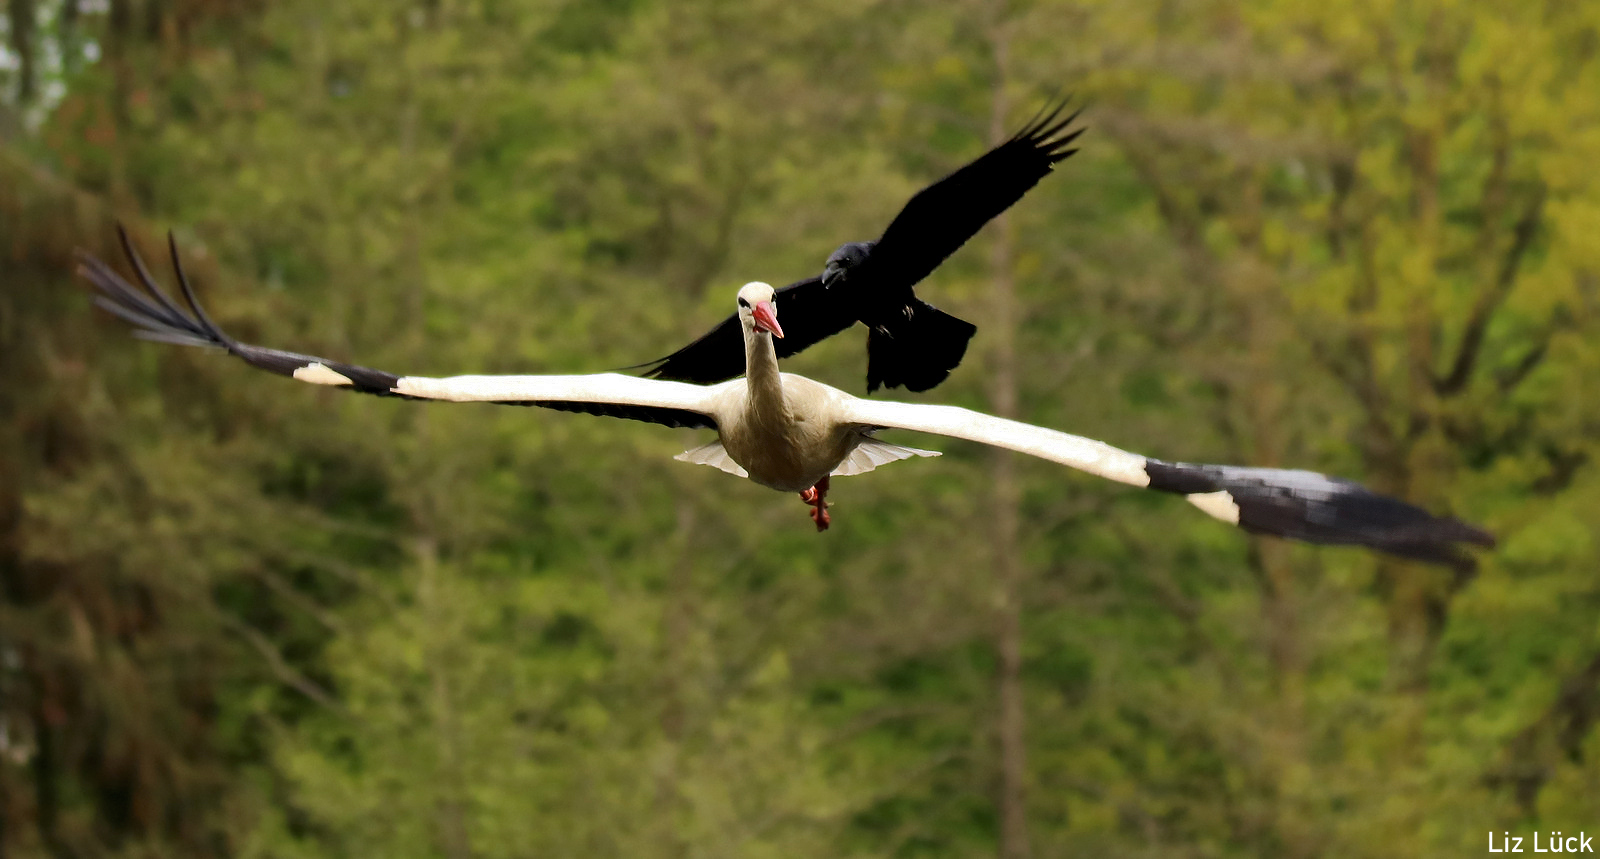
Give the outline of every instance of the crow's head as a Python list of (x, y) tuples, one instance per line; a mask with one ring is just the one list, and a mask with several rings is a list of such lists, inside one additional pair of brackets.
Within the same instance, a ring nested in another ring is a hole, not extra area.
[(876, 242), (853, 242), (844, 244), (831, 254), (827, 260), (822, 277), (823, 287), (831, 287), (837, 282), (847, 280), (850, 271), (868, 258)]

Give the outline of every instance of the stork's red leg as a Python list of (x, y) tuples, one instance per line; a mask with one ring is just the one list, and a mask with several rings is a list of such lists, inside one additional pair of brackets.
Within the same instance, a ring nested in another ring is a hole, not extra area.
[(800, 493), (802, 500), (812, 507), (810, 514), (819, 532), (828, 529), (831, 520), (827, 510), (825, 497), (829, 487), (829, 476), (824, 476), (815, 486)]

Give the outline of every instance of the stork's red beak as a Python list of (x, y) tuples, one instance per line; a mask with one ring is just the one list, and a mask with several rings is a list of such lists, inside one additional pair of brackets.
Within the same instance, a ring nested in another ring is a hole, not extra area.
[(756, 302), (752, 309), (752, 314), (757, 331), (763, 331), (771, 333), (775, 337), (781, 339), (784, 335), (781, 327), (778, 323), (774, 304), (769, 301)]

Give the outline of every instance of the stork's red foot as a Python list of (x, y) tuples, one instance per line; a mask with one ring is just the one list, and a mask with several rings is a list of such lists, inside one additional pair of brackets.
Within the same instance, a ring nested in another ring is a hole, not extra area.
[(829, 477), (826, 476), (813, 487), (799, 493), (802, 500), (807, 504), (811, 506), (810, 515), (819, 532), (827, 530), (831, 522), (831, 518), (828, 513), (825, 498), (829, 485)]

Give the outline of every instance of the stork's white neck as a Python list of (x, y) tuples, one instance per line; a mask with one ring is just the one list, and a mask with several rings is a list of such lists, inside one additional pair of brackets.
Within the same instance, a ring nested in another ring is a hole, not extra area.
[(756, 331), (747, 324), (745, 328), (746, 373), (749, 396), (749, 406), (752, 412), (759, 415), (778, 417), (784, 414), (783, 387), (772, 335)]

